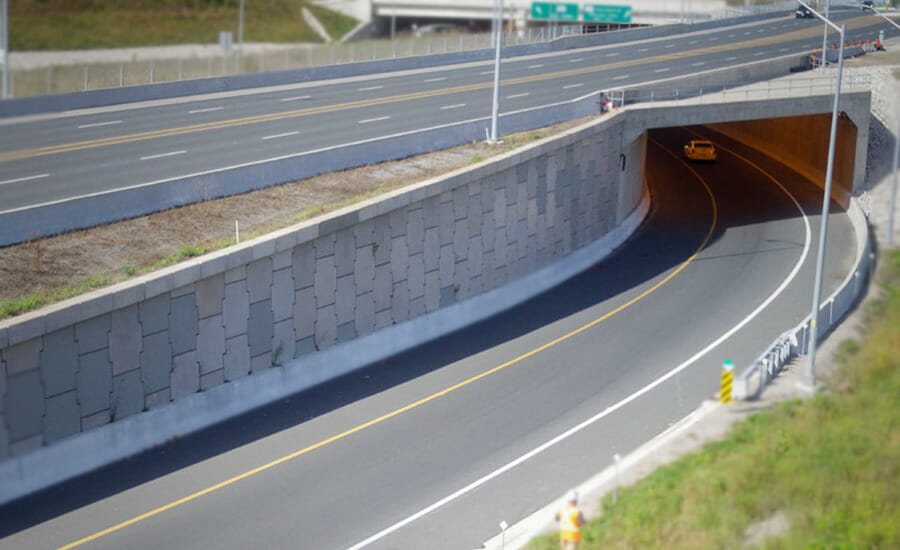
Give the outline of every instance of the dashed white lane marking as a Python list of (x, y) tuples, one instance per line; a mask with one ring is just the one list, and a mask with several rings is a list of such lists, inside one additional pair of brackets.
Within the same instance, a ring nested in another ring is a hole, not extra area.
[(746, 36), (752, 34), (748, 31), (746, 32), (742, 33)]
[(690, 66), (696, 67), (705, 65), (705, 62), (697, 62), (695, 63), (694, 63)]
[(735, 38), (735, 34), (730, 34), (729, 33), (728, 38)]
[(638, 52), (646, 52), (650, 50), (647, 48), (641, 48), (643, 49), (639, 49)]
[(384, 88), (384, 86), (382, 85), (377, 85), (379, 86), (374, 86), (359, 88), (358, 91), (369, 91), (376, 90)]
[(784, 52), (789, 51), (789, 48), (783, 48), (779, 49), (779, 52)]
[(279, 138), (297, 135), (301, 132), (297, 131), (294, 131), (292, 132), (288, 132), (274, 135), (266, 136), (262, 137), (262, 140), (266, 140)]
[(526, 68), (530, 69), (535, 69), (544, 67), (544, 64), (534, 64), (536, 65), (531, 65)]
[(79, 129), (106, 126), (112, 125), (119, 124), (123, 122), (122, 120), (114, 120), (110, 121), (94, 123), (79, 125), (76, 127)]
[(188, 111), (189, 114), (196, 114), (210, 112), (223, 110), (225, 108), (220, 106), (221, 107), (215, 107), (199, 109), (196, 109)]
[(676, 46), (673, 44), (669, 44), (664, 47), (667, 49), (673, 48)]
[(0, 181), (0, 185), (20, 182), (38, 179), (49, 177), (50, 175), (49, 173), (40, 174), (24, 177), (13, 179), (8, 180)]
[(426, 79), (422, 82), (428, 83), (432, 82), (436, 82), (446, 80), (446, 77), (437, 77), (433, 78)]
[(752, 55), (754, 56), (761, 56), (765, 54), (767, 52), (757, 52)]
[(572, 59), (568, 61), (571, 63), (580, 62), (584, 60), (584, 58), (575, 58), (577, 59)]
[(729, 57), (724, 60), (729, 61), (735, 60), (738, 58), (733, 56), (731, 57)]
[(464, 107), (466, 106), (465, 102), (460, 104), (456, 104), (452, 105), (444, 106), (439, 109), (443, 110), (455, 109), (458, 108)]
[(576, 83), (578, 84), (573, 84), (564, 86), (563, 89), (568, 89), (575, 88), (583, 86), (583, 83)]
[(660, 73), (669, 71), (669, 68), (662, 68), (661, 69), (657, 69), (653, 72), (657, 73)]
[(699, 41), (697, 40), (693, 40), (688, 43), (690, 44), (695, 44)]
[(482, 75), (493, 75), (494, 73), (494, 71), (492, 70), (490, 71), (483, 71), (478, 74)]
[(140, 157), (140, 160), (148, 160), (160, 158), (173, 156), (180, 155), (186, 153), (186, 150), (177, 151), (159, 154), (142, 157)]
[(605, 57), (613, 57), (618, 56), (621, 54), (618, 52), (612, 52), (607, 54), (606, 53)]
[(283, 98), (280, 101), (284, 102), (302, 100), (310, 99), (311, 96), (307, 95), (303, 95), (305, 96), (298, 96)]
[(524, 97), (529, 95), (529, 93), (518, 93), (520, 94), (516, 94), (507, 96), (507, 99), (512, 99), (517, 98)]
[(630, 75), (623, 75), (614, 77), (613, 78), (612, 80), (621, 80), (626, 79), (630, 77)]
[(392, 117), (388, 116), (382, 116), (384, 117), (379, 117), (368, 119), (366, 119), (358, 121), (359, 124), (365, 124), (389, 119)]

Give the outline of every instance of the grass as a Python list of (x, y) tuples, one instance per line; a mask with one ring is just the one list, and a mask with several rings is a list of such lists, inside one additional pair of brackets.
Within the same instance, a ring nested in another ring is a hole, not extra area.
[[(217, 43), (219, 31), (231, 29), (237, 42), (239, 12), (238, 0), (91, 0), (18, 0), (10, 3), (10, 50), (68, 50), (94, 48), (109, 48), (196, 43)], [(322, 42), (321, 38), (306, 24), (301, 15), (301, 7), (308, 6), (321, 21), (333, 38), (339, 38), (357, 23), (353, 19), (319, 6), (309, 6), (308, 0), (250, 0), (245, 3), (244, 22), (244, 40), (248, 42)]]
[[(608, 499), (603, 503), (604, 514), (586, 525), (581, 550), (616, 548), (664, 549), (743, 548), (747, 527), (781, 513), (789, 519), (789, 528), (781, 535), (763, 540), (759, 549), (787, 549), (900, 548), (900, 398), (900, 250), (884, 255), (879, 277), (884, 296), (867, 307), (866, 339), (861, 343), (846, 341), (840, 348), (837, 373), (829, 381), (831, 393), (820, 394), (805, 402), (789, 402), (746, 419), (724, 439), (657, 471), (633, 486), (620, 491), (617, 506)], [(529, 550), (558, 549), (556, 535), (532, 540)]]
[(96, 276), (87, 278), (72, 285), (67, 286), (57, 291), (49, 293), (32, 293), (17, 299), (0, 302), (0, 320), (25, 313), (39, 308), (45, 305), (61, 301), (110, 284), (112, 278), (103, 276)]

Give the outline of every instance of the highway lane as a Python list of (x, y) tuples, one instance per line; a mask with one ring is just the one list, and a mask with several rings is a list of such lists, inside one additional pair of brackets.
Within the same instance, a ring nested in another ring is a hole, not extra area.
[[(66, 116), (19, 123), (5, 123), (0, 138), (0, 208), (6, 210), (252, 162), (490, 115), (491, 73), (489, 63), (314, 84), (293, 89), (112, 112), (79, 117)], [(810, 50), (821, 42), (821, 28), (809, 20), (784, 19), (708, 32), (668, 37), (645, 42), (507, 60), (503, 66), (502, 109), (503, 113), (578, 97), (599, 89), (651, 81), (732, 65), (739, 62)], [(874, 36), (882, 25), (875, 18), (846, 13), (850, 39)]]
[[(363, 547), (473, 549), (496, 532), (499, 520), (517, 521), (608, 464), (613, 453), (627, 453), (690, 411), (717, 389), (719, 365), (725, 356), (744, 366), (780, 332), (807, 314), (821, 194), (792, 171), (708, 129), (653, 131), (648, 152), (648, 176), (654, 199), (653, 212), (637, 234), (611, 258), (534, 300), (479, 324), (336, 381), (0, 509), (0, 547), (57, 548), (153, 511), (158, 512), (77, 546), (84, 548), (351, 548), (474, 483), (473, 489)], [(834, 213), (830, 227), (826, 293), (835, 287), (855, 255), (852, 229), (844, 214)], [(687, 166), (675, 157), (693, 131), (712, 136), (723, 147), (719, 163)], [(596, 421), (518, 465), (477, 485), (481, 480), (592, 417)], [(191, 495), (293, 453), (294, 457), (193, 499)], [(605, 416), (595, 417), (678, 367), (683, 370)], [(750, 321), (744, 320), (781, 289), (778, 299)], [(717, 343), (732, 327), (743, 323), (742, 331)], [(164, 510), (158, 508), (184, 498), (191, 500)], [(810, 215), (808, 228), (800, 208)]]

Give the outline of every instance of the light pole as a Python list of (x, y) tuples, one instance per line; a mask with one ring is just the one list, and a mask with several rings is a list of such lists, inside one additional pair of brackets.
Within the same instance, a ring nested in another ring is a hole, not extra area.
[[(823, 28), (822, 57), (820, 66), (824, 69), (827, 64), (827, 45), (828, 25), (824, 23)], [(829, 14), (830, 8), (830, 0), (823, 0), (825, 7), (825, 17), (826, 19), (831, 15)]]
[(8, 0), (0, 0), (3, 4), (0, 7), (0, 15), (2, 15), (2, 21), (0, 21), (0, 47), (2, 47), (2, 62), (3, 66), (2, 79), (2, 99), (7, 99), (9, 96), (9, 90), (8, 65), (9, 63), (8, 48), (9, 18), (8, 11)]
[(500, 143), (498, 136), (499, 98), (500, 76), (500, 64), (502, 43), (503, 11), (503, 0), (496, 0), (495, 7), (495, 28), (497, 29), (495, 41), (495, 52), (494, 77), (491, 128), (490, 134), (488, 142), (492, 144), (496, 144)]
[(894, 21), (882, 13), (869, 6), (863, 6), (863, 9), (871, 11), (874, 14), (884, 19), (889, 23), (900, 30), (900, 26)]
[(898, 157), (900, 157), (900, 112), (898, 112), (898, 124), (895, 136), (895, 147), (893, 159), (893, 182), (890, 202), (889, 207), (888, 240), (887, 238), (888, 247), (893, 247), (894, 217), (894, 213), (898, 184)]
[(825, 183), (817, 259), (811, 316), (809, 345), (807, 350), (808, 356), (807, 368), (803, 378), (803, 383), (811, 389), (815, 389), (815, 357), (817, 346), (818, 319), (825, 254), (828, 221), (834, 166), (834, 158), (842, 75), (845, 32), (845, 26), (839, 27), (813, 9), (802, 0), (797, 1), (827, 24), (840, 32), (840, 45), (838, 61), (838, 71), (833, 105)]

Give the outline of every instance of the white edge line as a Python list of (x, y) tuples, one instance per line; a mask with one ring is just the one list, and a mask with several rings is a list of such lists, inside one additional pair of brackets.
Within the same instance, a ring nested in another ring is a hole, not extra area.
[(51, 175), (48, 173), (41, 174), (35, 175), (19, 178), (1, 181), (0, 180), (0, 185), (20, 182), (38, 179), (49, 177)]
[[(487, 116), (402, 132), (341, 144), (285, 155), (227, 166), (215, 169), (195, 172), (132, 185), (110, 190), (84, 194), (57, 200), (0, 211), (0, 215), (50, 206), (86, 198), (97, 197), (170, 182), (190, 178), (207, 175), (229, 170), (268, 163), (285, 159), (301, 157), (387, 139), (411, 135), (427, 131), (451, 127), (478, 122), (489, 121), (491, 117)], [(599, 92), (592, 92), (576, 98), (533, 107), (529, 107), (507, 112), (500, 113), (500, 118), (556, 106), (575, 103), (593, 95), (599, 95)]]
[(265, 136), (260, 139), (265, 140), (280, 138), (296, 135), (297, 135), (301, 132), (297, 131), (291, 131), (293, 132), (289, 132), (273, 135)]
[(368, 119), (366, 119), (358, 121), (358, 124), (363, 124), (380, 121), (389, 119), (392, 117), (388, 116), (382, 116), (384, 117), (379, 117)]
[(188, 114), (196, 114), (210, 112), (223, 110), (225, 108), (223, 107), (213, 107), (209, 108), (206, 108), (190, 110), (189, 109)]
[(82, 129), (96, 127), (107, 126), (112, 125), (119, 124), (123, 122), (122, 120), (115, 120), (111, 121), (94, 123), (79, 125), (77, 127), (78, 129)]
[(182, 150), (178, 151), (170, 152), (153, 155), (142, 157), (140, 157), (140, 160), (148, 160), (178, 155), (186, 153), (186, 150)]
[(780, 295), (795, 277), (804, 263), (810, 247), (811, 231), (807, 215), (798, 202), (782, 185), (772, 178), (788, 195), (800, 211), (804, 219), (806, 238), (803, 253), (791, 272), (778, 288), (743, 320), (697, 353), (648, 385), (575, 426), (506, 464), (395, 524), (348, 548), (347, 550), (359, 550), (437, 509), (523, 463), (531, 458), (600, 420), (649, 392), (682, 371), (726, 340), (748, 323)]

